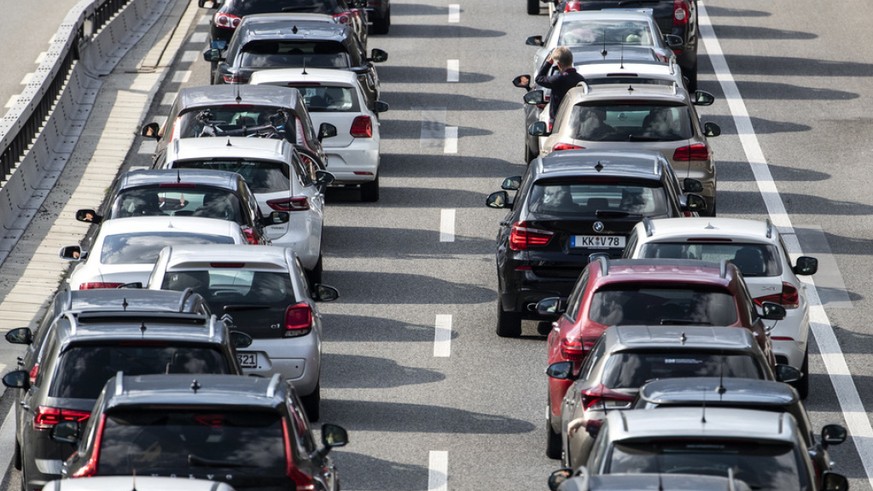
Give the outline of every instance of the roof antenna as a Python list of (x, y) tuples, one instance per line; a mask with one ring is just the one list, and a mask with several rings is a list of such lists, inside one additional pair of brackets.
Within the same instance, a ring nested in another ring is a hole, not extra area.
[(308, 74), (306, 70), (306, 60), (304, 57), (303, 64), (303, 69), (301, 74), (304, 75), (308, 75)]
[(703, 391), (702, 408), (701, 424), (702, 423), (706, 424), (705, 423), (707, 422), (705, 417), (706, 403), (706, 390), (704, 387)]
[(228, 135), (228, 138), (226, 144), (227, 147), (231, 147), (232, 145), (230, 137)]
[(126, 298), (127, 297), (123, 298), (122, 306), (124, 311), (126, 311), (126, 310), (129, 305), (126, 299)]
[(295, 24), (292, 28), (292, 32), (293, 34), (297, 34), (298, 32), (298, 28)]
[(144, 337), (147, 327), (143, 321), (141, 324), (140, 328), (139, 328), (141, 332), (141, 336)]
[(620, 69), (624, 69), (623, 62), (623, 55), (624, 41), (622, 41), (620, 47)]
[(608, 28), (605, 28), (603, 32), (602, 41), (602, 49), (601, 54), (605, 60), (608, 53), (608, 52), (606, 48), (606, 32)]
[(684, 345), (687, 340), (687, 337), (684, 331), (680, 334), (680, 344), (683, 345)]
[(182, 182), (180, 172), (180, 171), (177, 167), (177, 184)]
[(720, 371), (719, 384), (717, 388), (716, 387), (716, 392), (721, 396), (726, 392), (726, 388), (725, 388), (723, 383), (724, 379), (724, 372), (725, 358), (722, 354)]
[(132, 469), (132, 491), (137, 491), (136, 488), (136, 469)]
[(196, 394), (199, 389), (202, 387), (196, 379), (194, 379), (190, 387), (192, 391)]

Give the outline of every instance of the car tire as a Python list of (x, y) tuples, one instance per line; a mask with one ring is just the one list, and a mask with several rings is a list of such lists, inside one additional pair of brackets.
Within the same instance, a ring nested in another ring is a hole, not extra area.
[(319, 382), (312, 393), (305, 396), (301, 396), (301, 400), (305, 411), (310, 422), (315, 422), (319, 420), (320, 414), (320, 382)]
[(522, 320), (520, 314), (513, 312), (506, 312), (503, 308), (502, 303), (498, 298), (497, 305), (498, 315), (496, 329), (497, 336), (514, 338), (521, 336), (521, 322)]
[(527, 13), (530, 15), (540, 15), (540, 0), (527, 0)]
[(551, 420), (552, 414), (550, 403), (551, 397), (547, 401), (547, 422), (546, 429), (547, 433), (546, 452), (547, 457), (554, 459), (562, 459), (562, 449), (561, 432), (555, 433), (552, 428), (552, 424)]
[(322, 283), (323, 273), (323, 257), (320, 253), (316, 264), (313, 269), (307, 272), (307, 278), (309, 282), (310, 289), (314, 289), (316, 284)]
[(807, 397), (809, 392), (809, 355), (807, 350), (802, 363), (801, 370), (802, 374), (802, 378), (793, 384), (795, 388), (798, 392), (800, 398), (804, 401)]
[(361, 197), (361, 202), (375, 202), (379, 200), (379, 186), (380, 188), (379, 179), (379, 175), (377, 174), (375, 179), (371, 182), (365, 183), (360, 185)]
[(384, 15), (380, 17), (375, 18), (372, 25), (372, 32), (375, 34), (388, 34), (390, 27), (391, 23), (390, 12), (390, 4)]
[(21, 446), (17, 439), (16, 440), (14, 450), (13, 465), (16, 470), (22, 470)]

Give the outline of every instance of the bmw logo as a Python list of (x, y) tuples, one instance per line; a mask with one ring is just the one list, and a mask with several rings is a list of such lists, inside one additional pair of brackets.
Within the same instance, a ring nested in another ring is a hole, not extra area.
[(593, 229), (595, 232), (602, 233), (604, 230), (604, 224), (600, 221), (595, 221), (593, 225)]

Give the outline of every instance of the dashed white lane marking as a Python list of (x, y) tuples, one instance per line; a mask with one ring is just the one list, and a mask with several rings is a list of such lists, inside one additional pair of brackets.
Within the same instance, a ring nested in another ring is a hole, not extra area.
[(208, 33), (204, 32), (196, 32), (192, 34), (190, 38), (190, 42), (195, 43), (204, 43), (207, 41)]
[(32, 80), (35, 75), (36, 74), (32, 72), (30, 73), (25, 74), (20, 83), (22, 85), (26, 85)]
[(445, 132), (446, 108), (428, 108), (421, 111), (421, 119), (422, 123), (420, 140), (421, 148), (442, 149), (444, 146)]
[[(701, 33), (706, 50), (723, 91), (735, 123), (740, 140), (772, 222), (793, 239), (787, 241), (786, 246), (793, 258), (803, 253), (796, 238), (792, 224), (771, 174), (742, 97), (728, 66), (719, 42), (714, 31), (705, 6), (701, 3), (698, 10)], [(845, 359), (823, 306), (813, 280), (808, 275), (801, 278), (807, 286), (807, 295), (810, 306), (810, 326), (841, 407), (849, 432), (856, 447), (869, 483), (873, 486), (873, 430)]]
[[(0, 430), (0, 441), (13, 443), (15, 440), (15, 420), (14, 416), (15, 412), (14, 408), (8, 412)], [(0, 446), (0, 468), (8, 469), (14, 453), (14, 444)], [(0, 372), (5, 372), (5, 365), (0, 364), (3, 368)], [(14, 403), (17, 404), (17, 397)]]
[(440, 228), (440, 242), (455, 242), (455, 221), (456, 209), (441, 209)]
[(428, 491), (447, 491), (448, 451), (429, 451), (428, 481)]
[(172, 82), (177, 83), (186, 83), (189, 79), (191, 75), (191, 70), (181, 70), (174, 73), (172, 78)]
[(212, 17), (212, 15), (206, 14), (200, 17), (197, 22), (198, 25), (207, 25), (209, 24)]
[(444, 154), (456, 154), (458, 151), (458, 127), (454, 126), (445, 126), (444, 137)]
[(137, 150), (137, 153), (143, 155), (151, 155), (155, 152), (157, 145), (157, 141), (153, 139), (144, 139)]
[(450, 357), (451, 349), (452, 321), (452, 315), (442, 314), (437, 314), (435, 320), (435, 327), (434, 340), (433, 357)]
[(160, 105), (165, 106), (173, 105), (172, 104), (175, 100), (177, 93), (173, 92), (169, 92), (165, 93), (161, 100)]
[(180, 62), (187, 63), (192, 63), (199, 59), (201, 54), (199, 51), (189, 50), (188, 51), (184, 51), (180, 57)]
[(19, 95), (14, 95), (9, 98), (9, 99), (5, 105), (5, 108), (10, 108), (15, 105), (16, 102), (18, 101)]
[(448, 23), (460, 23), (460, 4), (448, 4)]
[(38, 66), (39, 65), (43, 62), (47, 54), (47, 52), (43, 51), (42, 53), (41, 51), (35, 60), (35, 62)]
[(448, 59), (447, 62), (447, 82), (459, 82), (459, 60), (455, 59)]

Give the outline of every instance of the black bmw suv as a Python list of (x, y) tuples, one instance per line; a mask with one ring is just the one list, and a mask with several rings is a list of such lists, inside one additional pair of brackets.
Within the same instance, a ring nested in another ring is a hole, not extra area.
[[(702, 189), (701, 182), (691, 179), (684, 179), (684, 190), (666, 159), (658, 152), (595, 152), (582, 150), (556, 152), (531, 162), (524, 176), (508, 177), (503, 184), (504, 191), (493, 192), (486, 200), (486, 205), (493, 208), (509, 208), (510, 212), (500, 223), (497, 239), (498, 308), (497, 335), (505, 337), (520, 336), (522, 319), (542, 319), (536, 312), (536, 303), (550, 296), (566, 297), (592, 253), (605, 253), (612, 257), (619, 257), (635, 224), (645, 217), (681, 217), (705, 209), (705, 202), (701, 196), (691, 193)], [(509, 191), (515, 191), (515, 198), (510, 198)]]

